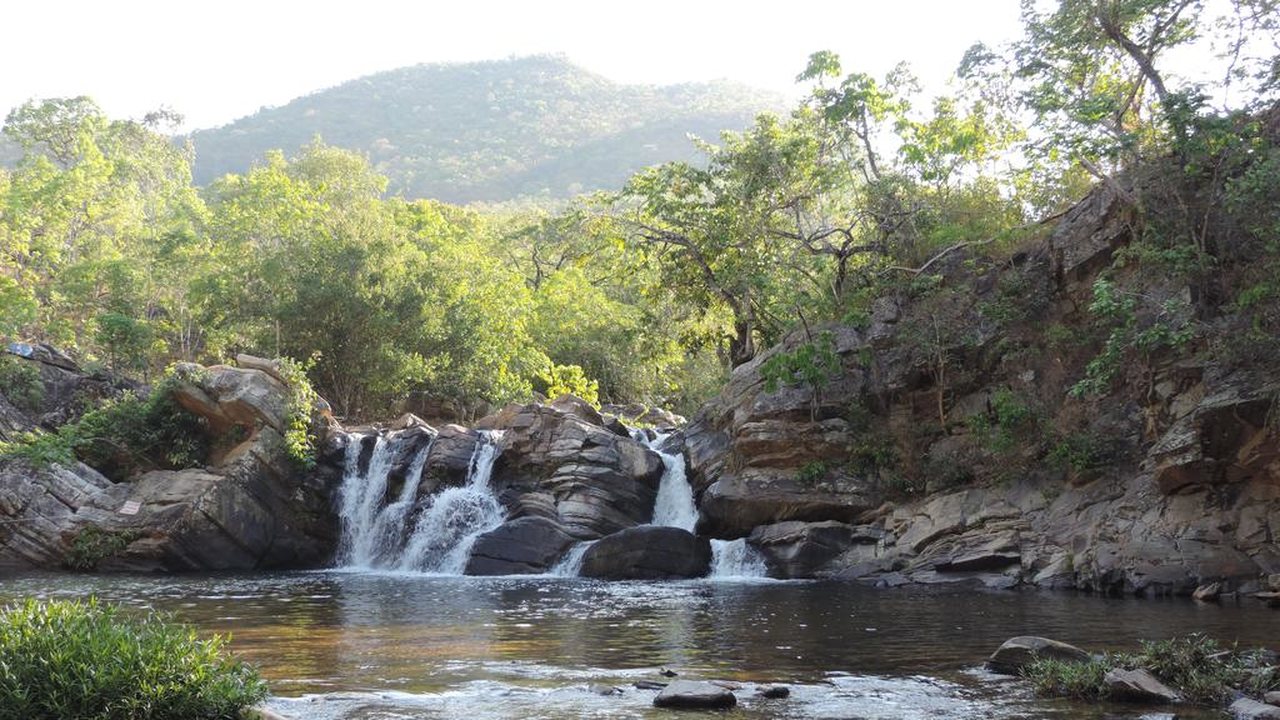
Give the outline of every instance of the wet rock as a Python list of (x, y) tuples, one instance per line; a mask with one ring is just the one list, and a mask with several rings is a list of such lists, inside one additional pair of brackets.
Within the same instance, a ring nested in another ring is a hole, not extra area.
[(288, 720), (288, 718), (265, 707), (261, 706), (255, 706), (257, 707), (245, 708), (240, 711), (239, 716), (240, 720)]
[(814, 576), (832, 560), (847, 550), (853, 542), (854, 528), (847, 524), (833, 521), (817, 523), (792, 521), (757, 527), (749, 537), (748, 542), (759, 550), (764, 557), (771, 577), (787, 579)]
[(464, 572), (468, 575), (495, 575), (540, 574), (546, 572), (575, 540), (553, 521), (542, 517), (525, 517), (510, 521), (478, 537), (473, 546)]
[(1018, 675), (1025, 666), (1038, 659), (1052, 659), (1073, 662), (1086, 662), (1090, 660), (1088, 653), (1070, 644), (1038, 636), (1017, 636), (1006, 641), (987, 659), (986, 667), (994, 673)]
[(645, 690), (661, 690), (667, 687), (668, 683), (656, 681), (642, 680), (633, 682), (633, 686), (638, 689)]
[(1128, 670), (1120, 668), (1113, 668), (1106, 673), (1103, 681), (1110, 697), (1124, 701), (1140, 703), (1165, 704), (1174, 704), (1182, 701), (1178, 693), (1161, 682), (1145, 669)]
[(1280, 707), (1260, 702), (1243, 696), (1233, 702), (1228, 709), (1235, 720), (1280, 720)]
[(791, 692), (789, 687), (781, 685), (772, 685), (763, 687), (757, 690), (756, 695), (765, 699), (783, 699), (790, 696)]
[(672, 682), (655, 697), (653, 704), (657, 707), (676, 709), (727, 709), (735, 706), (737, 702), (735, 695), (730, 691), (711, 683), (682, 680)]
[(1219, 582), (1213, 582), (1198, 586), (1192, 594), (1193, 599), (1202, 602), (1217, 602), (1223, 591), (1223, 585)]
[(1269, 607), (1280, 607), (1280, 592), (1270, 591), (1265, 591), (1263, 592), (1258, 592), (1253, 594), (1253, 597), (1263, 602)]
[(588, 686), (588, 691), (599, 696), (611, 696), (624, 694), (622, 688), (610, 685), (596, 684), (594, 683)]
[(1280, 691), (1270, 691), (1265, 693), (1263, 699), (1266, 704), (1280, 706)]
[(585, 552), (579, 576), (615, 580), (638, 579), (652, 580), (703, 577), (710, 571), (711, 551), (709, 540), (675, 527), (641, 526), (620, 531), (597, 541)]

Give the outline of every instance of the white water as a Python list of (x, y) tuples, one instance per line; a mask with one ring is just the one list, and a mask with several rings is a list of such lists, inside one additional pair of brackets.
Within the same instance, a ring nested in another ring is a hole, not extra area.
[(462, 574), (468, 561), (471, 548), (478, 536), (501, 525), (506, 513), (488, 484), (499, 449), (497, 444), (502, 431), (482, 431), (471, 458), (467, 483), (461, 487), (446, 488), (434, 496), (429, 507), (420, 514), (398, 565), (398, 569), (454, 575)]
[[(698, 518), (693, 489), (688, 480), (683, 453), (669, 454), (658, 449), (667, 436), (659, 434), (651, 440), (642, 435), (638, 439), (661, 457), (664, 467), (664, 471), (656, 498), (652, 524), (662, 526), (677, 527), (694, 533)], [(715, 579), (765, 578), (767, 569), (763, 557), (743, 539), (730, 541), (722, 540), (712, 540), (712, 562), (708, 577)]]
[(559, 577), (578, 577), (586, 551), (593, 545), (595, 541), (584, 541), (576, 544), (569, 549), (554, 566), (547, 571), (548, 575)]
[(666, 435), (657, 435), (651, 440), (642, 440), (644, 444), (659, 455), (664, 465), (664, 470), (655, 502), (652, 524), (662, 526), (677, 527), (693, 533), (698, 519), (698, 513), (694, 499), (693, 490), (687, 478), (684, 458), (682, 454), (668, 454), (658, 449)]
[(340, 515), (342, 532), (338, 555), (339, 566), (362, 568), (378, 566), (380, 560), (393, 553), (398, 545), (403, 518), (412, 505), (434, 438), (416, 455), (407, 472), (404, 484), (395, 501), (383, 506), (395, 450), (395, 441), (378, 435), (367, 468), (363, 474), (359, 472), (359, 460), (363, 444), (363, 436), (355, 436), (348, 445), (345, 456), (344, 478), (340, 493)]

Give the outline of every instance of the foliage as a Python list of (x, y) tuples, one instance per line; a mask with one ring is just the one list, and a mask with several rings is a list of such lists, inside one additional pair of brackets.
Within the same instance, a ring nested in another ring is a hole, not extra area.
[(82, 460), (116, 481), (123, 481), (137, 472), (155, 468), (187, 468), (201, 464), (208, 452), (204, 421), (180, 408), (172, 397), (173, 389), (182, 379), (171, 373), (156, 385), (145, 399), (130, 392), (106, 401), (85, 413), (78, 421), (62, 425), (53, 433), (40, 432), (29, 434), (15, 443), (0, 446), (0, 453), (22, 457), (38, 466)]
[(771, 356), (760, 365), (760, 374), (765, 384), (765, 392), (774, 392), (786, 385), (803, 384), (817, 391), (840, 371), (840, 360), (835, 351), (834, 335), (830, 332), (825, 330), (815, 341), (802, 344), (792, 351), (778, 352)]
[(1023, 669), (1024, 676), (1031, 680), (1037, 694), (1091, 700), (1105, 699), (1109, 694), (1102, 678), (1110, 668), (1145, 669), (1193, 703), (1218, 705), (1228, 701), (1238, 689), (1255, 696), (1280, 687), (1280, 674), (1263, 659), (1263, 651), (1243, 651), (1234, 646), (1225, 647), (1201, 633), (1159, 641), (1143, 641), (1137, 653), (1113, 653), (1084, 662), (1075, 662), (1040, 658)]
[(200, 639), (193, 630), (174, 623), (164, 616), (131, 617), (117, 607), (90, 601), (42, 601), (32, 599), (0, 609), (0, 718), (55, 718), (71, 720), (232, 720), (243, 709), (264, 700), (268, 687), (253, 667), (227, 656), (223, 636)]
[(586, 191), (618, 187), (637, 169), (671, 160), (692, 160), (695, 154), (686, 134), (713, 136), (722, 130), (746, 126), (757, 111), (781, 105), (781, 98), (722, 81), (661, 87), (615, 84), (555, 56), (535, 56), (486, 62), (417, 65), (367, 76), (261, 111), (220, 128), (198, 131), (191, 138), (196, 150), (195, 177), (203, 185), (229, 173), (243, 174), (265, 153), (277, 148), (291, 154), (320, 135), (329, 143), (368, 156), (381, 174), (388, 176), (392, 193), (410, 198), (433, 198), (455, 203), (508, 201), (513, 198), (565, 199)]
[(1178, 298), (1171, 298), (1159, 304), (1157, 309), (1142, 322), (1137, 311), (1139, 297), (1118, 287), (1112, 280), (1104, 276), (1095, 281), (1090, 312), (1112, 329), (1101, 350), (1086, 366), (1085, 376), (1070, 389), (1073, 396), (1104, 395), (1109, 392), (1114, 380), (1121, 371), (1123, 362), (1134, 353), (1147, 358), (1160, 351), (1181, 348), (1191, 341), (1195, 333), (1185, 302)]
[(598, 382), (588, 379), (581, 367), (576, 365), (561, 366), (552, 364), (547, 367), (539, 377), (546, 385), (546, 396), (550, 399), (554, 399), (566, 394), (577, 396), (593, 406), (599, 407), (598, 391), (599, 387)]
[(312, 469), (316, 461), (315, 417), (321, 401), (305, 372), (313, 362), (300, 363), (288, 357), (277, 360), (277, 371), (285, 382), (288, 392), (285, 410), (286, 426), (284, 436), (286, 455), (301, 468)]
[(974, 414), (969, 419), (969, 429), (994, 452), (1000, 454), (1007, 453), (1014, 449), (1019, 440), (1025, 440), (1038, 421), (1037, 413), (1027, 400), (1008, 387), (1001, 387), (991, 395), (988, 412)]
[(134, 531), (105, 531), (95, 525), (88, 525), (83, 528), (73, 537), (63, 562), (68, 569), (82, 571), (95, 570), (102, 561), (114, 557), (140, 536)]
[(801, 467), (797, 476), (797, 480), (804, 485), (814, 485), (826, 478), (830, 470), (827, 462), (816, 460), (807, 463)]
[(38, 410), (44, 397), (44, 386), (38, 369), (35, 364), (4, 353), (0, 353), (0, 393), (13, 405), (20, 410), (31, 412)]

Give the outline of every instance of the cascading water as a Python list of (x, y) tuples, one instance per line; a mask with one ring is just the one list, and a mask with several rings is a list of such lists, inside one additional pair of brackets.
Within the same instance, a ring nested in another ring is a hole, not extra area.
[(355, 568), (369, 568), (379, 566), (397, 549), (405, 516), (413, 504), (421, 478), (421, 474), (434, 442), (434, 437), (415, 456), (406, 474), (404, 484), (395, 501), (384, 506), (392, 463), (396, 455), (395, 441), (378, 435), (365, 472), (360, 472), (359, 461), (364, 441), (364, 436), (356, 436), (346, 449), (343, 485), (340, 490), (340, 513), (342, 533), (338, 553), (338, 565)]
[(572, 546), (546, 574), (557, 577), (577, 577), (581, 569), (586, 551), (593, 545), (595, 541), (583, 541)]
[(502, 431), (482, 431), (471, 458), (467, 483), (461, 487), (447, 488), (434, 496), (429, 507), (420, 514), (398, 565), (399, 569), (448, 574), (463, 574), (472, 546), (479, 535), (500, 526), (506, 513), (488, 484), (494, 463), (499, 453), (498, 443)]
[[(651, 438), (641, 436), (636, 438), (660, 456), (664, 469), (656, 499), (652, 525), (677, 527), (691, 532), (695, 530), (698, 518), (693, 489), (688, 480), (683, 453), (670, 454), (662, 451), (660, 446), (667, 436), (658, 434)], [(712, 562), (709, 577), (716, 579), (743, 578), (760, 578), (766, 576), (766, 567), (762, 556), (743, 539), (730, 541), (712, 540)]]

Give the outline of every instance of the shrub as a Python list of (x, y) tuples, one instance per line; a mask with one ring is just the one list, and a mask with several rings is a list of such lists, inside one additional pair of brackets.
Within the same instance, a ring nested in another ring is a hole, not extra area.
[(0, 455), (13, 455), (25, 458), (41, 468), (55, 462), (66, 464), (78, 458), (119, 482), (137, 471), (156, 468), (184, 468), (199, 465), (208, 453), (204, 420), (183, 410), (173, 399), (174, 386), (183, 379), (169, 372), (145, 399), (130, 393), (105, 401), (98, 407), (85, 413), (77, 422), (65, 424), (53, 433), (30, 433), (18, 442), (0, 446)]
[(314, 468), (316, 460), (316, 445), (313, 430), (314, 414), (322, 401), (307, 376), (307, 372), (315, 365), (317, 355), (304, 363), (285, 357), (278, 359), (278, 372), (288, 388), (288, 396), (286, 408), (286, 427), (284, 435), (286, 453), (295, 464), (304, 469)]
[(200, 639), (192, 629), (171, 623), (165, 616), (130, 617), (116, 607), (90, 601), (27, 601), (0, 609), (0, 720), (219, 720), (236, 718), (240, 710), (266, 698), (267, 687), (254, 668), (224, 654), (225, 638)]
[(0, 352), (0, 394), (18, 409), (30, 413), (38, 410), (44, 397), (44, 387), (39, 371), (34, 363)]
[(136, 531), (111, 532), (92, 525), (80, 530), (72, 540), (71, 544), (63, 564), (70, 570), (94, 570), (104, 560), (116, 555), (126, 548), (132, 541), (138, 539), (139, 535)]

